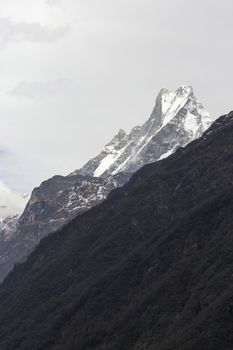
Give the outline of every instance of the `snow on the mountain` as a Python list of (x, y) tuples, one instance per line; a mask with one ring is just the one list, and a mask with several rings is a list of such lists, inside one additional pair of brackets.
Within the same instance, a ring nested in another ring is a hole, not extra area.
[(161, 94), (161, 110), (164, 115), (171, 106), (171, 102), (173, 99), (175, 94), (174, 93), (170, 93), (167, 89), (162, 89)]
[(172, 154), (173, 154), (174, 150), (174, 148), (170, 149), (172, 150), (169, 150), (163, 154), (161, 156), (158, 160), (160, 160), (164, 159), (168, 157)]
[[(133, 140), (127, 144), (123, 151), (120, 153), (123, 154), (123, 152), (127, 147), (131, 146), (132, 148), (130, 156), (127, 157), (112, 173), (112, 175), (115, 175), (121, 171), (124, 167), (130, 160), (131, 158), (136, 156), (140, 151), (140, 149), (144, 148), (145, 144), (145, 143), (142, 142), (146, 141), (147, 144), (149, 141), (150, 140), (146, 137), (148, 136), (147, 135), (143, 136), (138, 140), (136, 145), (134, 145), (134, 140)], [(138, 147), (140, 147), (139, 151), (138, 148)]]
[[(178, 112), (181, 108), (182, 109), (187, 102), (188, 99), (191, 92), (191, 88), (189, 87), (182, 87), (182, 94), (176, 93), (178, 94), (173, 94), (173, 98), (169, 101), (170, 103), (170, 107), (167, 108), (167, 103), (166, 106), (167, 110), (163, 118), (163, 123), (162, 127), (169, 123)], [(162, 107), (162, 111), (164, 109), (166, 109)]]
[(101, 162), (98, 168), (95, 170), (94, 175), (96, 177), (101, 176), (113, 163), (116, 159), (117, 158), (113, 155), (115, 154), (108, 154)]
[(138, 149), (137, 154), (139, 154), (147, 145), (155, 135), (155, 134), (150, 135), (152, 136), (148, 136), (143, 139), (145, 139), (145, 143)]
[(130, 155), (124, 162), (120, 164), (118, 168), (112, 172), (112, 175), (115, 175), (119, 173), (130, 160), (132, 157), (132, 155)]
[(108, 147), (108, 151), (112, 152), (108, 154), (100, 163), (98, 167), (95, 171), (94, 173), (94, 177), (98, 177), (102, 175), (106, 170), (110, 168), (110, 167), (121, 155), (124, 151), (127, 146), (125, 146), (121, 149), (117, 151), (116, 150), (115, 151), (113, 146), (107, 146), (105, 149)]
[(204, 130), (205, 130), (210, 127), (211, 123), (212, 125), (213, 120), (210, 115), (209, 113), (198, 100), (196, 101), (197, 105), (197, 109), (198, 115), (199, 113), (202, 117), (202, 125)]
[[(125, 166), (132, 157), (137, 157), (141, 152), (149, 143), (154, 136), (165, 127), (184, 106), (187, 102), (189, 97), (192, 92), (192, 88), (189, 86), (183, 86), (175, 93), (170, 93), (168, 90), (164, 89), (161, 92), (161, 108), (163, 115), (163, 120), (162, 124), (158, 130), (151, 135), (150, 134), (143, 136), (137, 146), (139, 147), (136, 152), (127, 158), (113, 173), (114, 175), (123, 170)], [(190, 122), (187, 126), (187, 129), (190, 125)], [(103, 170), (106, 171), (107, 167)], [(114, 161), (110, 164), (112, 165)]]
[(184, 129), (188, 132), (194, 137), (195, 137), (196, 133), (197, 133), (200, 126), (196, 117), (188, 111), (187, 115), (184, 121)]

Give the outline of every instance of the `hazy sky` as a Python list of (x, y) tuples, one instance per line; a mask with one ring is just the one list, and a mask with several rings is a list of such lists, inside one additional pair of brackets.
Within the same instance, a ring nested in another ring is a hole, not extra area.
[(0, 124), (1, 128), (0, 151), (0, 179), (15, 189), (22, 191), (28, 191), (43, 180), (55, 174), (66, 174), (78, 168), (91, 157), (97, 154), (104, 145), (120, 128), (128, 129), (148, 119), (157, 94), (162, 87), (172, 90), (183, 84), (192, 84), (196, 95), (214, 117), (233, 109), (232, 69), (233, 55), (233, 4), (232, 0), (166, 0), (0, 0)]

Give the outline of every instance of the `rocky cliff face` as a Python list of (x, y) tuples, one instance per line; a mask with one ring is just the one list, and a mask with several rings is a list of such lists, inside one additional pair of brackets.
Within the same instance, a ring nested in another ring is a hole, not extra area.
[(182, 147), (191, 141), (201, 136), (211, 123), (209, 115), (195, 97), (191, 86), (183, 86), (173, 93), (165, 89), (161, 90), (156, 100), (156, 104), (150, 117), (143, 125), (134, 127), (129, 136), (122, 129), (96, 158), (91, 160), (82, 168), (65, 177), (57, 176), (42, 183), (42, 185), (34, 190), (24, 212), (14, 227), (5, 226), (0, 233), (0, 281), (11, 270), (14, 264), (25, 259), (42, 238), (48, 234), (57, 230), (76, 216), (103, 201), (114, 188), (119, 187), (128, 181), (130, 175), (144, 165), (164, 158), (173, 153), (178, 147)]
[(4, 226), (0, 232), (0, 280), (3, 279), (16, 263), (23, 261), (37, 245), (42, 238), (60, 228), (75, 217), (80, 214), (103, 201), (112, 190), (123, 185), (129, 179), (129, 175), (125, 173), (103, 178), (96, 178), (88, 176), (78, 175), (64, 177), (60, 176), (56, 176), (42, 183), (39, 187), (34, 189), (30, 199), (23, 213), (19, 219), (16, 217), (3, 221)]
[(77, 175), (64, 177), (60, 176), (56, 176), (42, 183), (40, 187), (33, 190), (32, 195), (26, 207), (24, 212), (19, 220), (19, 231), (22, 227), (27, 228), (28, 233), (41, 239), (45, 235), (49, 234), (63, 225), (68, 221), (72, 220), (75, 216), (89, 209), (104, 200), (112, 190), (123, 185), (129, 178), (126, 174), (120, 174), (115, 176), (111, 176), (104, 178), (96, 178), (89, 176)]

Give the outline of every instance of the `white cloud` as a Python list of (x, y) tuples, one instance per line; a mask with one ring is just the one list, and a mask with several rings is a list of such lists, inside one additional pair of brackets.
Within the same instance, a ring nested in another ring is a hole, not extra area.
[(24, 97), (33, 99), (42, 100), (51, 97), (66, 96), (74, 92), (75, 88), (75, 84), (72, 80), (66, 79), (58, 79), (58, 80), (43, 82), (35, 81), (28, 82), (30, 81), (23, 81), (18, 84), (15, 88), (8, 92), (10, 96), (20, 97)]
[(54, 28), (47, 26), (41, 24), (37, 22), (30, 23), (24, 22), (16, 22), (8, 18), (4, 17), (0, 17), (0, 43), (4, 45), (11, 42), (22, 42), (24, 41), (41, 43), (48, 42), (53, 42), (58, 40), (68, 35), (71, 28), (67, 25)]
[(28, 198), (16, 192), (14, 192), (0, 180), (0, 219), (8, 216), (12, 216), (17, 214), (21, 214), (27, 202)]

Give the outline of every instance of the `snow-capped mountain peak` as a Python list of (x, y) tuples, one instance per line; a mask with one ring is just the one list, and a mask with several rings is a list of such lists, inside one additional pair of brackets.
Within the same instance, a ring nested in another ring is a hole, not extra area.
[(166, 113), (170, 106), (171, 106), (171, 102), (174, 96), (174, 93), (170, 93), (168, 89), (163, 88), (160, 92), (157, 98), (156, 104), (161, 103), (161, 110), (162, 114)]
[(79, 174), (95, 176), (103, 176), (114, 175), (120, 172), (134, 172), (142, 166), (163, 158), (171, 154), (180, 146), (184, 146), (191, 141), (201, 136), (205, 130), (209, 127), (212, 121), (209, 114), (195, 97), (193, 92), (193, 88), (189, 85), (183, 85), (174, 92), (171, 92), (167, 89), (163, 88), (159, 93), (156, 99), (156, 103), (150, 118), (141, 126), (135, 126), (128, 136), (122, 129), (110, 143), (106, 145), (100, 155), (90, 161), (81, 169), (76, 171), (74, 174)]
[(162, 95), (162, 105), (163, 123), (162, 127), (163, 127), (172, 120), (173, 117), (177, 114), (180, 109), (182, 109), (187, 102), (190, 95), (193, 95), (193, 91), (191, 87), (189, 86), (182, 86), (182, 87), (178, 89), (175, 93), (167, 93)]

